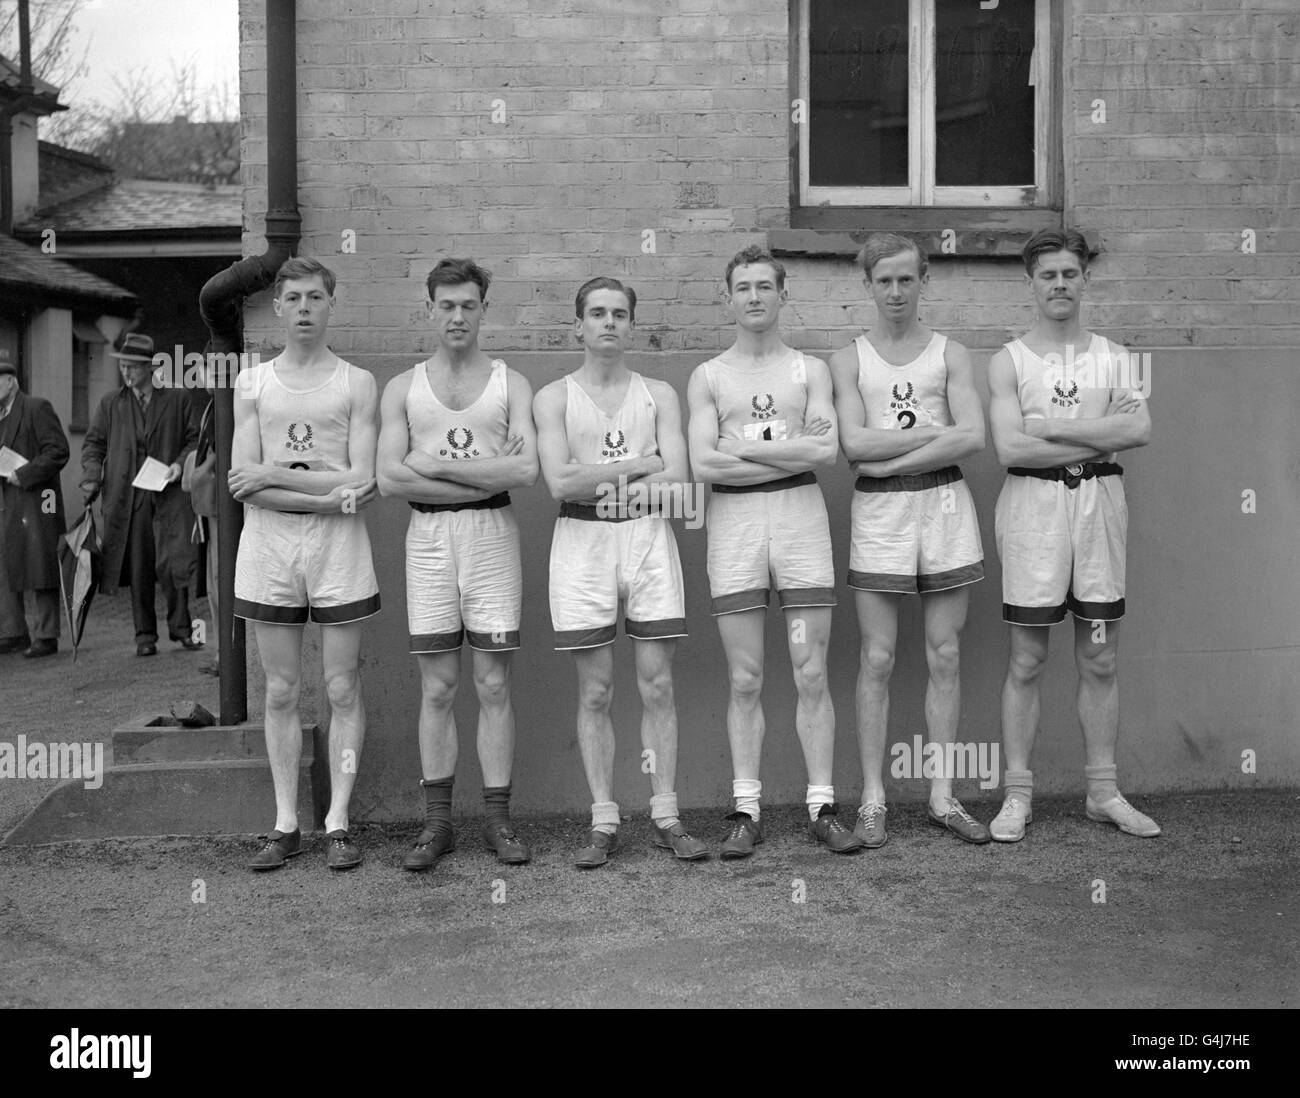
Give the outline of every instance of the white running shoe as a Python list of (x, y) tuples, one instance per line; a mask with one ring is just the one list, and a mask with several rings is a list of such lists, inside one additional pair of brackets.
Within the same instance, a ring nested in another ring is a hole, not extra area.
[(1121, 794), (1117, 793), (1113, 798), (1099, 805), (1089, 798), (1086, 801), (1086, 814), (1088, 819), (1095, 821), (1114, 824), (1124, 833), (1140, 837), (1155, 837), (1161, 835), (1161, 828), (1149, 817), (1132, 806)]
[(993, 840), (1001, 842), (1017, 842), (1024, 838), (1026, 827), (1032, 820), (1032, 812), (1029, 804), (1019, 797), (1008, 796), (1004, 800), (1002, 808), (989, 825), (990, 836)]

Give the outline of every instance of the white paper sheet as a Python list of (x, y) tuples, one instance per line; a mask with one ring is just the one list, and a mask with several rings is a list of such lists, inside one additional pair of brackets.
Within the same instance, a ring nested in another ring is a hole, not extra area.
[(152, 491), (160, 491), (166, 486), (169, 466), (151, 457), (147, 457), (132, 483), (132, 487)]
[(28, 463), (24, 457), (7, 446), (0, 446), (0, 478), (5, 477)]

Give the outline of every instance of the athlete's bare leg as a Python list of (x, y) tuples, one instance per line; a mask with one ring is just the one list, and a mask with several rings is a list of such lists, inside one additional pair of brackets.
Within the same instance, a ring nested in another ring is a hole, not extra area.
[(594, 804), (613, 802), (612, 792), (615, 739), (611, 716), (613, 693), (613, 646), (609, 644), (594, 648), (574, 651), (578, 682), (577, 738)]
[[(1086, 766), (1108, 766), (1114, 764), (1119, 722), (1119, 697), (1117, 675), (1117, 647), (1120, 622), (1094, 622), (1075, 618), (1075, 655), (1079, 678), (1077, 696), (1078, 716), (1085, 740)], [(1095, 634), (1103, 636), (1100, 643), (1093, 639)]]
[(461, 661), (460, 650), (417, 655), (422, 694), (418, 724), (419, 744), (423, 778), (427, 781), (446, 779), (454, 775), (458, 759), (458, 734), (453, 707), (459, 683)]
[(299, 770), (302, 752), (302, 731), (299, 710), (303, 626), (273, 624), (254, 621), (252, 625), (266, 680), (264, 720), (268, 756), (273, 778), (276, 802), (276, 831), (289, 834), (298, 828), (297, 807)]
[(733, 765), (733, 778), (737, 780), (759, 780), (762, 746), (765, 733), (765, 720), (761, 702), (761, 694), (763, 681), (765, 608), (719, 615), (716, 619), (728, 666), (729, 678), (729, 698), (727, 712), (727, 729)]
[(860, 630), (860, 658), (856, 693), (857, 733), (863, 777), (862, 803), (884, 803), (883, 766), (886, 752), (889, 705), (889, 683), (895, 661), (898, 615), (901, 596), (897, 594), (856, 590), (854, 594)]
[[(926, 640), (926, 652), (929, 674), (925, 703), (925, 716), (930, 743), (941, 744), (955, 743), (960, 710), (960, 635), (966, 620), (969, 598), (969, 587), (961, 587), (922, 595)], [(943, 770), (943, 776), (931, 779), (930, 802), (936, 812), (946, 813), (946, 799), (952, 795), (953, 775)]]
[(678, 740), (678, 728), (672, 671), (676, 640), (635, 640), (634, 645), (638, 683), (642, 704), (641, 737), (643, 748), (653, 752), (653, 765), (650, 772), (650, 784), (654, 794), (674, 793)]
[(832, 607), (793, 607), (785, 611), (789, 649), (797, 694), (796, 727), (803, 750), (808, 776), (808, 785), (830, 787), (833, 783), (834, 713), (827, 680), (827, 653), (831, 624)]
[(1006, 771), (1029, 771), (1029, 761), (1040, 717), (1040, 690), (1042, 674), (1047, 660), (1050, 631), (1048, 627), (1011, 624), (1008, 671), (1002, 694), (1002, 735)]
[(363, 621), (323, 626), (321, 630), (323, 673), (331, 714), (328, 746), (331, 784), (331, 801), (325, 820), (325, 831), (348, 830), (348, 808), (359, 765), (365, 730), (365, 715), (358, 670), (360, 646), (363, 633)]
[(485, 787), (491, 788), (508, 786), (511, 780), (515, 733), (515, 720), (511, 694), (511, 652), (474, 650), (472, 652), (474, 680), (479, 702), (479, 713), (477, 731), (477, 749)]

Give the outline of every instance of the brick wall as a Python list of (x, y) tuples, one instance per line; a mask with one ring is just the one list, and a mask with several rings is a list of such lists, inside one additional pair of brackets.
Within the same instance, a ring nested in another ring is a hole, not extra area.
[[(643, 345), (652, 350), (713, 350), (727, 343), (730, 325), (717, 305), (720, 270), (732, 252), (788, 221), (787, 0), (681, 0), (652, 15), (641, 2), (464, 0), (454, 13), (435, 16), (415, 0), (368, 3), (337, 0), (312, 5), (298, 21), (303, 252), (331, 259), (341, 276), (338, 348), (360, 354), (409, 354), (430, 349), (421, 324), (421, 281), (437, 255), (472, 253), (497, 276), (490, 326), (494, 347), (569, 351), (570, 304), (575, 286), (597, 271), (631, 279), (640, 294)], [(1125, 0), (1074, 0), (1066, 10), (1064, 131), (1068, 220), (1089, 232), (1106, 253), (1095, 273), (1090, 321), (1136, 347), (1293, 346), (1298, 326), (1287, 288), (1300, 269), (1300, 142), (1293, 123), (1300, 98), (1299, 15), (1292, 0), (1260, 0), (1247, 12), (1220, 0), (1160, 0), (1133, 14)], [(926, 319), (978, 348), (993, 348), (1031, 316), (1015, 263), (952, 259), (936, 263)], [(793, 261), (791, 337), (809, 349), (838, 345), (873, 315), (847, 262)], [(244, 165), (250, 249), (263, 246), (256, 233), (265, 204), (264, 36), (260, 0), (242, 0), (241, 17)], [(275, 338), (268, 311), (252, 312), (249, 332), (260, 341)], [(356, 233), (355, 255), (340, 252), (344, 230)], [(1242, 251), (1246, 229), (1255, 232), (1254, 255)], [(1097, 99), (1104, 100), (1105, 122), (1093, 121)]]

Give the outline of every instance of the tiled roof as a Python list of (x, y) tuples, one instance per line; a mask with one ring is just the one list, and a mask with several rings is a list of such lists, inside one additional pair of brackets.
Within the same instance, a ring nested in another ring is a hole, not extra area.
[(130, 315), (137, 303), (135, 295), (111, 282), (72, 266), (0, 233), (0, 290), (6, 298), (11, 296), (50, 305), (66, 307), (93, 305), (116, 315)]
[[(21, 79), (21, 68), (19, 63), (0, 54), (0, 87), (8, 91), (16, 91)], [(36, 95), (46, 100), (57, 109), (64, 109), (56, 104), (60, 90), (53, 85), (41, 79), (33, 74), (32, 82)]]
[(167, 183), (124, 179), (109, 187), (42, 209), (37, 218), (20, 227), (21, 232), (31, 232), (50, 227), (61, 233), (88, 232), (131, 232), (146, 234), (151, 232), (222, 229), (237, 237), (242, 230), (242, 196), (240, 188), (231, 186), (210, 189), (201, 184)]

